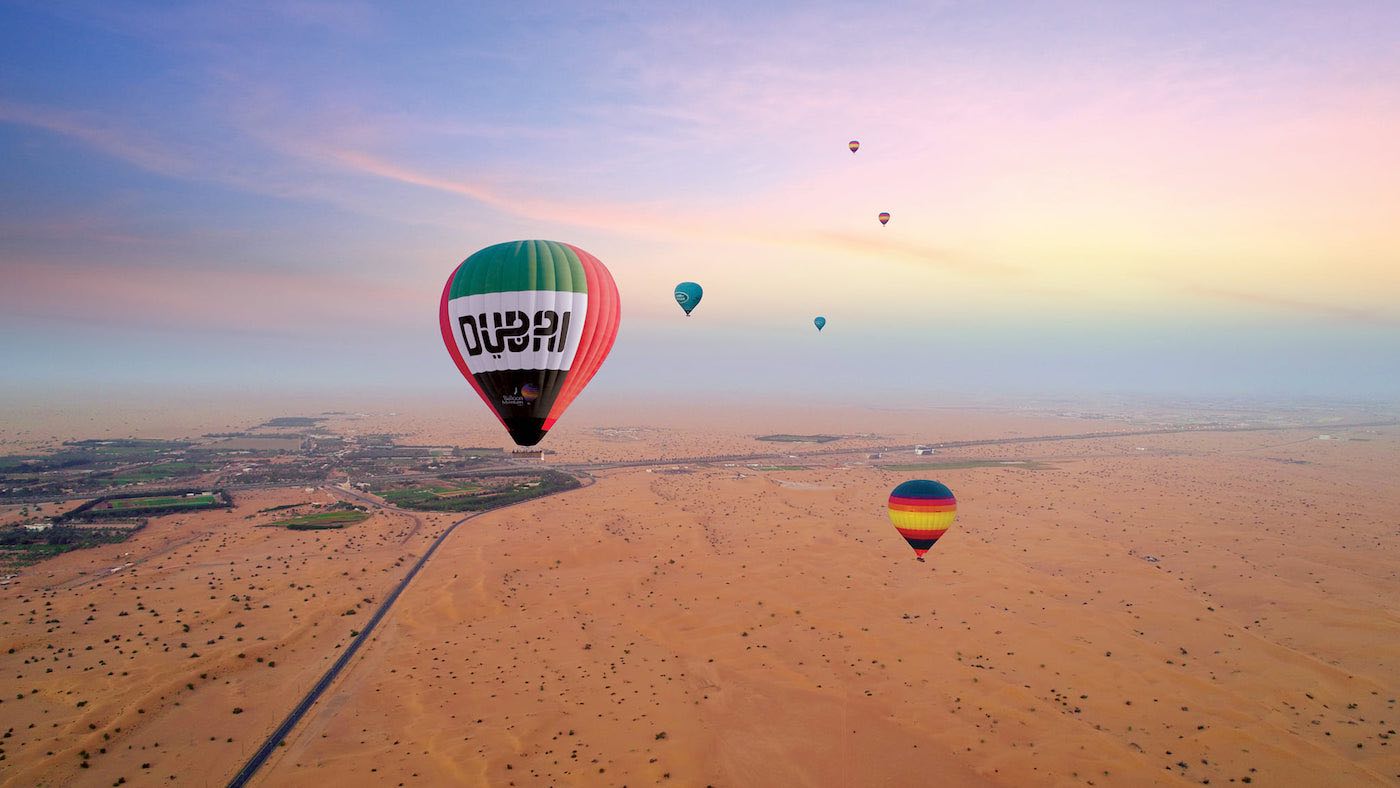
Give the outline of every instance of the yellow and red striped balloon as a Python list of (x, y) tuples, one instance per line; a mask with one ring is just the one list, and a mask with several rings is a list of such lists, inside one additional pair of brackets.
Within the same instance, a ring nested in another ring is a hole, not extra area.
[(956, 516), (956, 500), (950, 489), (940, 482), (928, 480), (911, 480), (898, 485), (891, 493), (888, 504), (890, 519), (900, 534), (905, 538), (920, 560), (948, 530)]

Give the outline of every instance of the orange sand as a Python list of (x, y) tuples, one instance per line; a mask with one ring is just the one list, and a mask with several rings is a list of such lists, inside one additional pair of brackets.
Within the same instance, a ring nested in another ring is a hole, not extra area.
[[(612, 784), (745, 785), (1210, 784), (1385, 785), (1400, 779), (1396, 698), (1400, 693), (1399, 429), (1337, 431), (1329, 441), (1307, 432), (1178, 435), (983, 448), (925, 459), (1037, 460), (1047, 466), (896, 472), (872, 467), (862, 454), (826, 459), (801, 472), (690, 465), (687, 473), (610, 470), (585, 489), (482, 516), (458, 530), (421, 574), (365, 649), (259, 776), (262, 784)], [(244, 516), (272, 504), (328, 497), (295, 490), (243, 495), (235, 512), (163, 517), (129, 543), (67, 555), (30, 569), (0, 594), (0, 718), (5, 719), (0, 781), (7, 785), (225, 781), (347, 641), (349, 633), (452, 516), (382, 513), (341, 533), (256, 529)], [(961, 518), (926, 564), (917, 563), (884, 517), (884, 496), (897, 481), (933, 475), (958, 492)], [(1044, 421), (1003, 418), (967, 431), (1032, 434)], [(737, 429), (694, 440), (762, 452)], [(1104, 428), (1066, 419), (1061, 433)]]

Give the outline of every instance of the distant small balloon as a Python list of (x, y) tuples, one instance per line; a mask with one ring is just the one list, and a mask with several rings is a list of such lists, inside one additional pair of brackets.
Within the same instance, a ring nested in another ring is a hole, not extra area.
[(879, 220), (882, 225), (887, 225), (891, 217), (890, 213), (886, 212), (881, 212), (878, 216)]
[(957, 503), (953, 494), (946, 485), (936, 481), (926, 480), (911, 480), (898, 485), (892, 492), (888, 501), (889, 519), (922, 562), (925, 553), (932, 548), (951, 526), (956, 516)]
[(687, 281), (679, 284), (675, 287), (674, 294), (675, 299), (687, 316), (697, 307), (703, 296), (703, 289), (699, 284)]
[(823, 329), (827, 322), (825, 317), (821, 316), (817, 316), (814, 320), (814, 324), (819, 332)]
[(851, 140), (848, 144), (848, 148), (853, 154), (857, 152), (860, 146), (860, 142), (857, 140)]

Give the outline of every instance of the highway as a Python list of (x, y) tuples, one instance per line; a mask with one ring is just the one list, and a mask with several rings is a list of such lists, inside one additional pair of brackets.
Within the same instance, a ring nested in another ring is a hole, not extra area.
[[(401, 595), (438, 548), (460, 525), (487, 512), (479, 512), (453, 522), (430, 546), (378, 607), (366, 626), (235, 775), (228, 784), (233, 788), (246, 785), (326, 691), (367, 641)], [(451, 476), (492, 475), (519, 472), (526, 469), (550, 467), (583, 475), (586, 487), (594, 481), (589, 472), (619, 468), (649, 467), (686, 464), (737, 463), (771, 460), (815, 458), (860, 453), (913, 451), (913, 443), (891, 446), (844, 447), (802, 452), (774, 452), (682, 458), (551, 465), (543, 463), (496, 465), (447, 474)], [(1197, 432), (1206, 433), (1310, 430), (1392, 426), (1399, 422), (1384, 421), (1349, 424), (1176, 428), (1097, 432), (1062, 435), (1016, 437), (945, 442), (924, 444), (936, 449), (1108, 439)], [(336, 491), (355, 500), (381, 508), (408, 514), (413, 514), (343, 486)], [(444, 474), (414, 472), (374, 478), (375, 482), (412, 480), (419, 478), (441, 478)]]
[[(620, 468), (671, 466), (685, 464), (740, 463), (788, 459), (805, 459), (852, 454), (912, 452), (916, 444), (846, 447), (802, 451), (778, 451), (744, 454), (642, 459), (628, 461), (556, 464), (542, 461), (515, 461), (454, 471), (425, 471), (373, 476), (364, 480), (375, 482), (394, 482), (436, 478), (456, 478), (520, 473), (524, 470), (547, 468), (584, 473)], [(1162, 428), (937, 442), (921, 444), (936, 449), (942, 449), (1120, 438), (1193, 433), (1215, 434), (1220, 433), (1289, 431), (1317, 431), (1396, 426), (1400, 421), (1393, 420), (1324, 424), (1166, 427)], [(17, 497), (4, 500), (4, 504), (46, 504), (102, 495), (102, 491), (82, 491), (53, 496)], [(307, 481), (242, 484), (234, 483), (221, 486), (231, 492), (306, 486)], [(125, 494), (144, 490), (157, 491), (171, 486), (167, 483), (122, 489)]]
[[(477, 517), (547, 497), (542, 496), (503, 507), (475, 513), (454, 522), (438, 536), (376, 610), (364, 628), (306, 694), (302, 697), (283, 721), (265, 740), (229, 782), (230, 788), (245, 786), (288, 736), (299, 722), (336, 679), (358, 651), (369, 639), (400, 596), (439, 547), (459, 526)], [(350, 497), (380, 508), (412, 514), (407, 511), (342, 488), (337, 489)], [(590, 486), (594, 480), (585, 477), (583, 487)]]

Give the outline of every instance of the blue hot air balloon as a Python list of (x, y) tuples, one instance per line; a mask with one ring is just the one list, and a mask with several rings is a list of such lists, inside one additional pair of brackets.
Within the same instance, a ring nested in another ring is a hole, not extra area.
[(822, 316), (817, 316), (814, 320), (814, 324), (819, 332), (822, 330), (826, 324), (826, 318)]
[(679, 284), (675, 287), (674, 297), (687, 316), (699, 305), (703, 295), (703, 289), (699, 284), (687, 281)]

